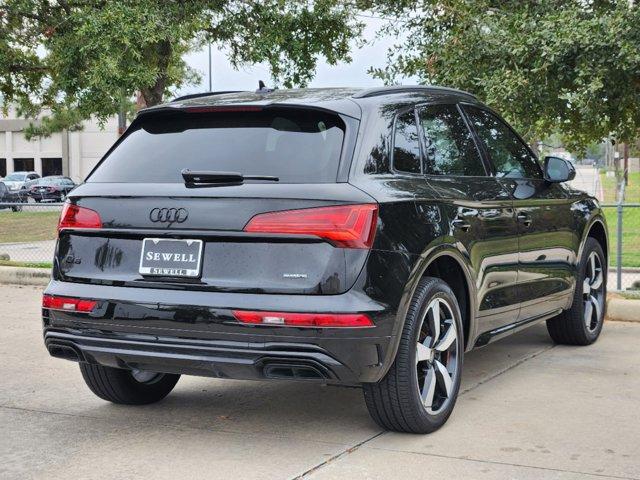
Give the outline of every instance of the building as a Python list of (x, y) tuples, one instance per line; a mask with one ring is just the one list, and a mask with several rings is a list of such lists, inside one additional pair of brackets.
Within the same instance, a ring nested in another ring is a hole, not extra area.
[(15, 171), (30, 170), (35, 171), (42, 176), (53, 175), (67, 175), (77, 182), (82, 182), (97, 162), (118, 138), (116, 117), (112, 118), (102, 127), (95, 120), (83, 122), (83, 130), (72, 132), (65, 131), (53, 134), (46, 138), (38, 138), (28, 141), (23, 132), (31, 121), (16, 117), (14, 110), (10, 110), (8, 116), (3, 116), (0, 112), (0, 178)]

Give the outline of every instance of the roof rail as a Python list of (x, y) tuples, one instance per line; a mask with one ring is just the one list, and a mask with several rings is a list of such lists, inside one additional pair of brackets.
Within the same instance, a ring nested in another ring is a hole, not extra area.
[(225, 94), (234, 93), (239, 93), (243, 91), (237, 90), (231, 90), (229, 91), (221, 91), (205, 92), (190, 94), (178, 97), (171, 100), (170, 103), (180, 101), (196, 98)]
[(376, 87), (364, 90), (353, 95), (353, 98), (365, 98), (379, 96), (389, 94), (394, 94), (414, 92), (426, 92), (435, 90), (440, 91), (461, 94), (477, 99), (476, 96), (468, 92), (452, 88), (433, 85), (415, 85), (413, 86), (397, 85), (392, 86)]

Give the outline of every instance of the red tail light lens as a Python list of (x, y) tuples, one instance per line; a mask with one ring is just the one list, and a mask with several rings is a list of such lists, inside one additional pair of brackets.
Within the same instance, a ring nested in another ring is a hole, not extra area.
[(97, 304), (97, 301), (76, 298), (50, 295), (43, 295), (42, 307), (47, 309), (80, 312), (91, 312)]
[(64, 204), (58, 226), (58, 233), (63, 229), (70, 228), (97, 229), (101, 228), (102, 224), (100, 216), (96, 211), (67, 202)]
[(307, 327), (317, 327), (321, 328), (332, 327), (344, 328), (345, 327), (373, 327), (374, 325), (371, 319), (365, 314), (306, 313), (276, 312), (253, 311), (235, 310), (233, 313), (236, 319), (242, 323), (258, 325), (284, 326)]
[(377, 204), (358, 204), (352, 205), (314, 208), (265, 213), (254, 216), (244, 228), (245, 232), (288, 234), (314, 235), (330, 241), (335, 245), (346, 248), (359, 248), (368, 249), (372, 246), (376, 228), (378, 209)]

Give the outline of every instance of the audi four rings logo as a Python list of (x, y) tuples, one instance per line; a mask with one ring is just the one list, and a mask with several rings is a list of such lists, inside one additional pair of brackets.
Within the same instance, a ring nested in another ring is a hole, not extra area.
[(150, 211), (149, 217), (152, 222), (173, 223), (182, 223), (186, 221), (188, 217), (188, 211), (183, 208), (155, 208)]

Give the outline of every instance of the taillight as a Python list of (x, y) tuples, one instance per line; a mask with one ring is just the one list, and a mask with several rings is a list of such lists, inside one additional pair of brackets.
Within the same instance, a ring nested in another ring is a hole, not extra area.
[(101, 219), (98, 213), (91, 209), (66, 202), (63, 207), (58, 226), (58, 232), (65, 228), (92, 229), (98, 229), (102, 227)]
[(374, 325), (371, 319), (366, 314), (336, 313), (298, 313), (234, 310), (233, 314), (236, 319), (242, 323), (257, 325), (285, 326), (304, 327), (317, 327), (321, 328), (332, 327), (344, 328), (345, 327), (373, 327)]
[(376, 229), (378, 208), (377, 204), (357, 204), (350, 205), (313, 208), (265, 213), (254, 216), (244, 228), (245, 232), (286, 234), (314, 235), (328, 240), (338, 247), (371, 249)]
[(44, 308), (55, 310), (59, 310), (79, 312), (90, 312), (97, 305), (97, 301), (69, 297), (49, 295), (43, 295), (42, 306)]

